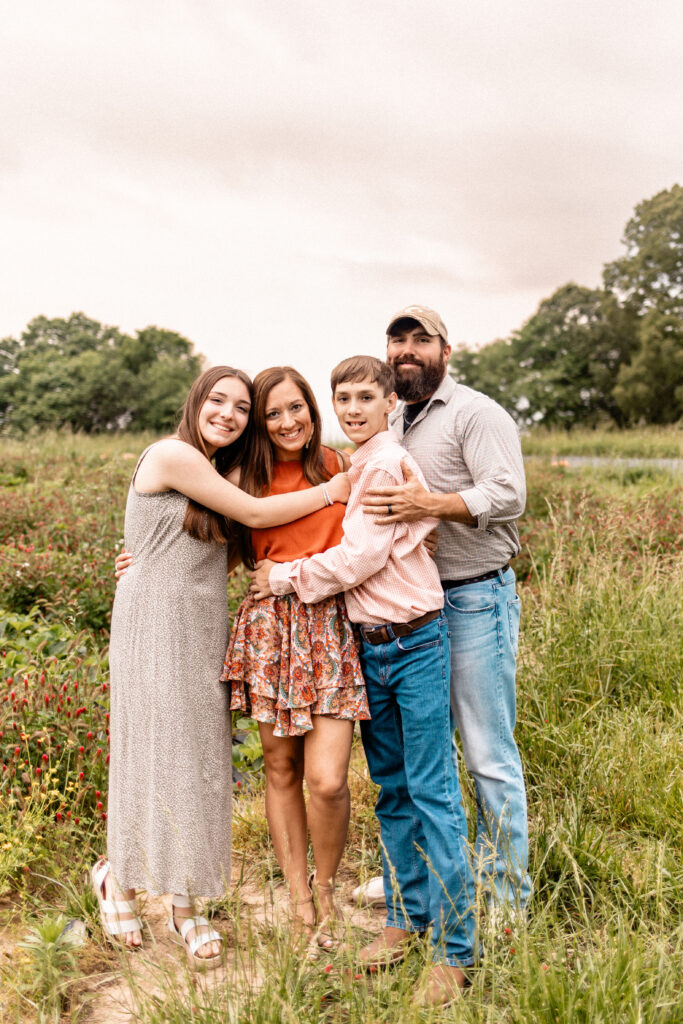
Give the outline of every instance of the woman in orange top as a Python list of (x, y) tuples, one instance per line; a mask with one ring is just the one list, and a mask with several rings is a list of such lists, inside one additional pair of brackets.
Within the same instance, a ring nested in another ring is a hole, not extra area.
[[(347, 777), (354, 721), (370, 717), (356, 645), (342, 594), (308, 606), (293, 594), (256, 601), (248, 595), (237, 612), (221, 678), (232, 685), (231, 708), (258, 720), (264, 755), (266, 782), (266, 814), (276, 855), (289, 889), (292, 908), (307, 933), (326, 949), (334, 943), (324, 923), (335, 915), (334, 880), (346, 841), (350, 807)], [(309, 488), (328, 479), (345, 468), (340, 453), (321, 445), (321, 420), (314, 396), (306, 380), (292, 367), (273, 367), (255, 376), (252, 410), (252, 438), (239, 472), (239, 486), (253, 495), (277, 494)], [(263, 557), (282, 562), (320, 552), (341, 542), (344, 506), (336, 503), (284, 527), (248, 531), (236, 526), (242, 557), (248, 568)], [(308, 831), (311, 838), (316, 871), (309, 879), (307, 868)], [(304, 778), (310, 795), (307, 808), (303, 792)]]

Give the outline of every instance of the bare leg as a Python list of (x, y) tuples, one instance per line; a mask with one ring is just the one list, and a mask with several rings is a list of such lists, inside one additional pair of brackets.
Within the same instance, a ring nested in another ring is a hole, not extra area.
[(305, 736), (305, 777), (309, 793), (308, 820), (316, 867), (317, 893), (324, 917), (335, 912), (333, 887), (335, 877), (346, 843), (350, 810), (350, 797), (347, 778), (354, 722), (313, 715), (313, 730)]
[(288, 886), (292, 903), (296, 913), (313, 929), (314, 923), (314, 913), (307, 881), (307, 842), (306, 811), (303, 792), (304, 764), (304, 739), (300, 737), (277, 737), (273, 735), (274, 725), (259, 722), (259, 729), (264, 755), (266, 782), (266, 813), (271, 837), (277, 859)]

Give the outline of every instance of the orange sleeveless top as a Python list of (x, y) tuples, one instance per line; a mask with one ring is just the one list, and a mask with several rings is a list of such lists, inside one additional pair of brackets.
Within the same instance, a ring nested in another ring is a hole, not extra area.
[[(343, 535), (342, 522), (346, 506), (336, 501), (332, 506), (328, 506), (288, 524), (264, 529), (252, 529), (251, 534), (254, 553), (257, 560), (267, 558), (277, 562), (285, 562), (319, 553), (340, 543)], [(304, 478), (301, 461), (275, 462), (272, 483), (268, 494), (274, 495), (311, 488), (311, 484)], [(336, 475), (340, 470), (336, 451), (322, 447), (324, 465), (331, 475)]]

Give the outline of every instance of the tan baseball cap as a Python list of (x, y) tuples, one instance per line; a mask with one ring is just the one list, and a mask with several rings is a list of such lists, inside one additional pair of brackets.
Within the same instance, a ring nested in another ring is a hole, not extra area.
[(393, 327), (396, 322), (403, 318), (411, 318), (415, 320), (427, 331), (429, 335), (440, 335), (444, 342), (448, 342), (448, 336), (447, 329), (439, 314), (435, 310), (417, 305), (412, 305), (406, 307), (393, 316), (385, 333), (390, 336)]

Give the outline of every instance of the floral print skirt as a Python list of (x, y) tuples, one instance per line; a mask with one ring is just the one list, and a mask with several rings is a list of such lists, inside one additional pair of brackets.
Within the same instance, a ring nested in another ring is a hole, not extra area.
[(273, 724), (275, 737), (302, 736), (313, 728), (311, 715), (324, 715), (340, 719), (359, 720), (370, 718), (367, 696), (352, 626), (349, 622), (343, 595), (336, 595), (315, 604), (305, 604), (294, 594), (256, 600), (248, 596), (241, 604), (234, 621), (221, 680), (231, 684), (231, 710), (239, 710), (258, 721)]

